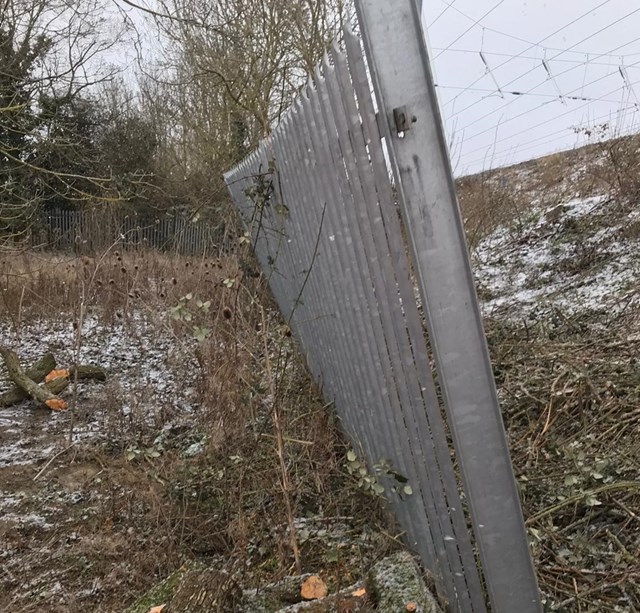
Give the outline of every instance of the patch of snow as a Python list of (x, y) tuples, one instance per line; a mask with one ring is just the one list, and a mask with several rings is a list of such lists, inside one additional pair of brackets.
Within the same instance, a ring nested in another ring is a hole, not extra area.
[(568, 217), (578, 218), (590, 215), (600, 208), (600, 206), (606, 202), (607, 198), (603, 196), (597, 196), (583, 199), (574, 199), (563, 205), (564, 209), (564, 215)]
[(46, 530), (53, 528), (53, 524), (49, 523), (46, 519), (39, 515), (34, 513), (21, 514), (5, 513), (0, 518), (0, 523), (11, 523), (23, 526), (34, 526)]
[[(588, 310), (614, 310), (625, 307), (629, 300), (637, 300), (640, 292), (640, 241), (636, 239), (620, 240), (619, 235), (629, 221), (616, 215), (615, 209), (607, 210), (609, 199), (602, 197), (582, 198), (543, 209), (533, 209), (529, 222), (515, 231), (506, 227), (500, 227), (480, 242), (472, 256), (482, 309), (485, 315), (495, 314), (499, 310), (511, 317), (525, 317), (535, 309), (560, 309), (568, 314)], [(568, 236), (562, 232), (566, 219), (585, 219), (585, 229)]]

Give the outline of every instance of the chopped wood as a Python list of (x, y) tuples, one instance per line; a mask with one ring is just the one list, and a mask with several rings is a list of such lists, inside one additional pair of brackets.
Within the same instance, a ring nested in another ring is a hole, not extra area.
[(5, 362), (10, 377), (15, 384), (26, 392), (28, 396), (54, 410), (61, 410), (66, 408), (66, 404), (44, 387), (39, 385), (27, 376), (24, 370), (21, 366), (17, 354), (13, 351), (0, 345), (0, 352)]
[(73, 366), (69, 369), (69, 377), (72, 382), (75, 378), (77, 369), (77, 376), (78, 380), (87, 380), (106, 381), (107, 375), (105, 369), (99, 366), (91, 365), (81, 365), (77, 367)]
[[(105, 381), (107, 377), (106, 371), (102, 368), (98, 366), (88, 365), (79, 365), (81, 366), (68, 368), (68, 376), (62, 376), (52, 379), (43, 386), (55, 395), (59, 394), (66, 389), (75, 378), (77, 376), (78, 381), (87, 380)], [(0, 396), (0, 407), (2, 405)]]
[[(56, 365), (55, 357), (51, 353), (47, 353), (30, 368), (25, 373), (27, 377), (37, 383), (42, 382), (48, 373), (55, 369)], [(5, 408), (19, 403), (29, 397), (27, 393), (16, 385), (14, 388), (8, 390), (0, 395), (0, 408)]]
[[(0, 354), (4, 359), (11, 378), (16, 386), (0, 395), (0, 408), (6, 408), (17, 404), (30, 397), (45, 405), (52, 410), (62, 410), (66, 408), (66, 401), (56, 397), (67, 388), (72, 380), (90, 380), (105, 381), (107, 377), (106, 371), (99, 366), (87, 365), (73, 366), (69, 369), (54, 371), (56, 364), (54, 356), (49, 353), (44, 356), (28, 370), (24, 371), (20, 365), (17, 355), (12, 351), (0, 345)], [(60, 374), (53, 378), (48, 378), (49, 373), (53, 375)], [(45, 379), (48, 381), (43, 385), (37, 385)]]

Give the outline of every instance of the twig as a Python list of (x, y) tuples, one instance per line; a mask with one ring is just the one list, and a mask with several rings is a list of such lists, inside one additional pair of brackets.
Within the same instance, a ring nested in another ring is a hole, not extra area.
[(267, 327), (266, 316), (263, 308), (261, 309), (262, 319), (262, 326), (264, 341), (265, 366), (271, 390), (273, 405), (273, 418), (277, 444), (277, 453), (280, 465), (281, 475), (281, 484), (287, 515), (290, 537), (290, 543), (294, 557), (295, 564), (298, 574), (302, 574), (302, 568), (299, 548), (297, 542), (297, 533), (295, 525), (293, 510), (289, 493), (290, 489), (289, 476), (285, 458), (285, 444), (280, 417), (279, 404), (274, 376), (271, 370), (269, 355)]
[[(315, 443), (312, 441), (306, 441), (287, 437), (283, 437), (283, 440), (288, 443), (293, 443), (305, 446), (313, 446)], [(261, 433), (261, 436), (268, 438), (274, 439), (277, 438), (273, 435), (265, 433)]]
[(40, 477), (55, 460), (71, 449), (75, 446), (75, 444), (71, 444), (58, 453), (49, 460), (45, 465), (36, 475), (33, 479), (33, 481), (37, 481)]
[(610, 540), (617, 546), (621, 553), (624, 560), (632, 565), (636, 563), (634, 556), (632, 556), (628, 550), (616, 535), (612, 533), (609, 529), (606, 529), (606, 533)]
[(620, 501), (616, 499), (614, 499), (614, 503), (618, 506), (624, 511), (632, 518), (639, 522), (640, 522), (640, 516), (639, 516), (628, 508), (625, 504)]
[(592, 489), (568, 498), (557, 504), (550, 507), (543, 511), (528, 518), (525, 524), (530, 525), (547, 516), (552, 514), (561, 509), (572, 504), (577, 503), (589, 496), (594, 496), (598, 494), (619, 490), (640, 490), (640, 482), (632, 481), (602, 485), (601, 487)]

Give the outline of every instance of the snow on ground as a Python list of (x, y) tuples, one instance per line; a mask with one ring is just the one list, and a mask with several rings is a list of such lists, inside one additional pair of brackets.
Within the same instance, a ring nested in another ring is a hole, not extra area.
[(531, 316), (535, 311), (558, 310), (567, 315), (591, 310), (616, 312), (627, 307), (630, 301), (638, 301), (640, 293), (640, 231), (625, 233), (631, 228), (638, 227), (639, 210), (634, 210), (622, 216), (607, 198), (596, 197), (576, 200), (544, 209), (534, 208), (527, 220), (518, 227), (500, 227), (480, 242), (471, 255), (483, 311), (486, 316), (497, 315), (519, 318)]
[[(157, 420), (161, 425), (168, 416), (185, 414), (193, 410), (197, 368), (191, 352), (173, 336), (170, 329), (159, 332), (157, 324), (153, 325), (141, 317), (134, 317), (109, 325), (90, 315), (83, 324), (79, 354), (79, 363), (100, 365), (108, 371), (107, 383), (90, 382), (78, 384), (77, 408), (75, 418), (68, 412), (59, 413), (33, 408), (33, 403), (28, 402), (0, 411), (0, 466), (31, 464), (49, 457), (70, 442), (105, 437), (116, 419), (125, 430), (134, 420)], [(24, 365), (31, 365), (49, 350), (55, 355), (59, 367), (66, 367), (76, 362), (76, 343), (72, 320), (60, 318), (56, 320), (36, 320), (22, 323), (18, 337), (8, 321), (0, 321), (0, 337), (16, 351)], [(0, 390), (10, 387), (5, 370), (0, 368)], [(64, 395), (69, 401), (73, 396), (69, 390)]]

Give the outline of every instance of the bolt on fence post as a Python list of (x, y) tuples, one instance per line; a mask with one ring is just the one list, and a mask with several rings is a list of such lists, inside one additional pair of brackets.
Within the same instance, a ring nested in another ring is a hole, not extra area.
[(436, 97), (420, 15), (421, 0), (356, 0), (356, 8), (369, 63), (374, 89), (378, 100), (403, 217), (406, 226), (431, 342), (434, 352), (447, 415), (451, 428), (492, 609), (497, 613), (538, 613), (542, 608), (503, 426), (460, 215), (446, 141)]

